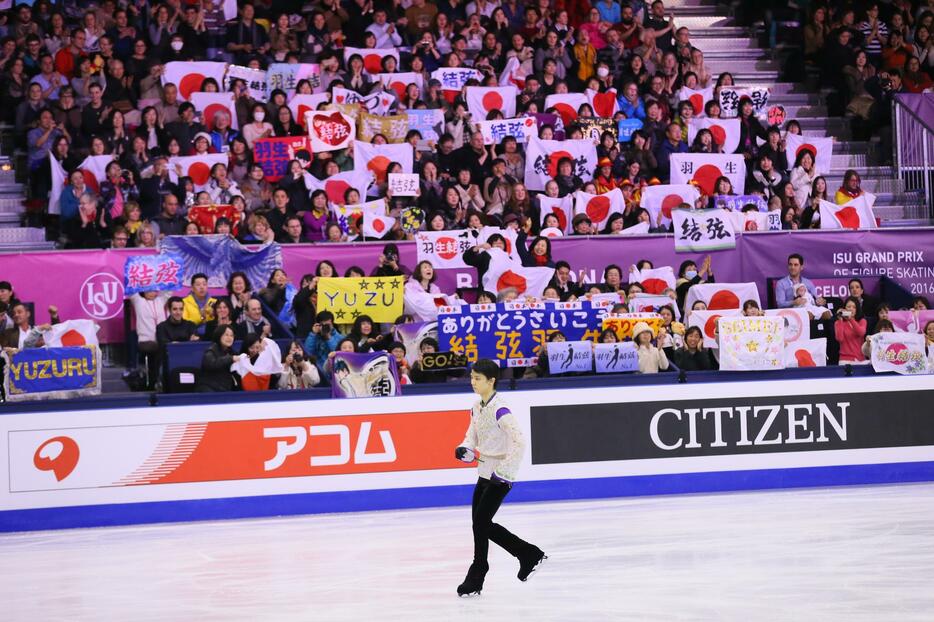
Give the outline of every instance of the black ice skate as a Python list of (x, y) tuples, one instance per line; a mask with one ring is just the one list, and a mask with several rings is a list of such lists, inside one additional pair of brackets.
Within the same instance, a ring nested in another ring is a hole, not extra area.
[(460, 597), (468, 597), (480, 594), (483, 587), (485, 576), (489, 569), (488, 565), (482, 566), (476, 563), (472, 563), (470, 567), (463, 583), (457, 587), (457, 592)]
[(544, 552), (535, 547), (526, 555), (519, 556), (520, 564), (520, 569), (516, 577), (521, 581), (527, 581), (532, 574), (537, 571), (544, 561), (548, 559)]

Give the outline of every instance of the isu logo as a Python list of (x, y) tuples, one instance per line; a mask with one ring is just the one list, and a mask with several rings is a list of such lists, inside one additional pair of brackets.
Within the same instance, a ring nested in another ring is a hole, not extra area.
[(264, 471), (272, 471), (281, 467), (289, 456), (297, 454), (304, 449), (309, 438), (330, 436), (337, 437), (339, 441), (339, 450), (337, 454), (327, 455), (311, 455), (310, 460), (311, 467), (343, 465), (350, 463), (357, 464), (392, 463), (396, 461), (397, 456), (391, 433), (387, 430), (380, 431), (379, 436), (383, 446), (383, 451), (379, 453), (366, 453), (372, 425), (369, 421), (361, 423), (351, 455), (351, 434), (350, 427), (342, 424), (332, 425), (312, 425), (307, 428), (299, 427), (264, 428), (263, 433), (264, 438), (289, 439), (276, 441), (276, 455), (271, 459), (264, 462)]
[(36, 468), (42, 471), (52, 471), (58, 481), (62, 481), (72, 473), (78, 462), (80, 453), (77, 443), (69, 437), (59, 436), (50, 439), (41, 444), (35, 451), (33, 461)]
[(102, 320), (113, 318), (123, 309), (124, 287), (122, 282), (116, 277), (108, 273), (95, 273), (86, 279), (81, 288), (79, 295), (80, 304), (85, 313), (92, 318)]

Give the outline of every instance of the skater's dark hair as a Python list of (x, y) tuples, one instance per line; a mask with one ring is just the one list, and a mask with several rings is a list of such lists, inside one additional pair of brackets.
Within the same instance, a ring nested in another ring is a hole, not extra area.
[(491, 359), (479, 359), (472, 367), (472, 371), (492, 380), (496, 383), (499, 379), (500, 371), (499, 365)]

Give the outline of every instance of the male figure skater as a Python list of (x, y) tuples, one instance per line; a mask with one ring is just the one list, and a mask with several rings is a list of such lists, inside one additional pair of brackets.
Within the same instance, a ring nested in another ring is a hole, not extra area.
[(476, 460), (476, 451), (480, 454), (478, 467), (479, 477), (473, 496), (472, 513), (474, 544), (474, 558), (464, 581), (456, 590), (461, 597), (480, 594), (486, 574), (489, 570), (488, 559), (489, 541), (493, 541), (519, 560), (520, 568), (517, 577), (525, 582), (547, 557), (541, 549), (519, 538), (500, 525), (493, 522), (493, 517), (513, 485), (525, 448), (523, 435), (514, 416), (496, 391), (496, 385), (499, 375), (499, 367), (493, 360), (481, 359), (473, 365), (470, 377), (473, 390), (481, 399), (472, 407), (471, 420), (464, 441), (455, 451), (456, 458), (467, 463)]

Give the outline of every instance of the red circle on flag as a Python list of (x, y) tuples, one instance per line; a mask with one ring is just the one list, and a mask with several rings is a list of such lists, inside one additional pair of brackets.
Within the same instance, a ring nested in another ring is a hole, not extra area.
[(860, 224), (860, 219), (859, 214), (853, 206), (847, 206), (836, 211), (834, 215), (839, 222), (842, 228), (851, 229), (858, 229)]
[(453, 238), (447, 237), (440, 237), (436, 243), (436, 251), (439, 257), (445, 260), (449, 260), (453, 258), (457, 255), (457, 243)]
[(696, 93), (690, 96), (689, 101), (691, 104), (695, 115), (698, 115), (704, 112), (704, 99), (702, 95), (698, 93)]
[(736, 309), (740, 308), (740, 302), (737, 296), (732, 292), (728, 290), (720, 290), (712, 295), (707, 306), (708, 310), (713, 310)]
[(645, 292), (651, 294), (660, 294), (669, 286), (665, 280), (656, 278), (649, 278), (642, 281), (641, 283)]
[(756, 220), (747, 220), (744, 225), (744, 231), (758, 231), (758, 226)]
[(559, 151), (552, 154), (549, 159), (548, 172), (549, 176), (553, 178), (556, 177), (559, 161), (565, 158), (573, 159), (570, 153), (565, 151)]
[(483, 95), (481, 102), (485, 110), (488, 112), (496, 110), (501, 110), (503, 107), (503, 100), (501, 95), (495, 91), (490, 91)]
[(378, 233), (382, 233), (385, 229), (385, 225), (382, 219), (376, 218), (378, 219), (373, 220), (372, 224), (372, 228)]
[(382, 68), (381, 61), (382, 63), (382, 57), (377, 54), (367, 54), (364, 59), (364, 67), (367, 72), (371, 74), (377, 74), (381, 72)]
[(693, 179), (700, 187), (702, 192), (706, 195), (713, 195), (715, 185), (716, 181), (722, 174), (721, 170), (715, 165), (711, 164), (705, 164), (697, 169)]
[(566, 103), (560, 103), (560, 102), (553, 105), (556, 111), (566, 126), (572, 123), (578, 117), (577, 112), (573, 107)]
[(345, 180), (330, 180), (325, 182), (324, 188), (330, 202), (337, 204), (344, 204), (346, 191), (351, 187)]
[(72, 346), (78, 346), (87, 345), (86, 341), (83, 335), (78, 331), (72, 329), (65, 332), (60, 339), (63, 347)]
[(799, 349), (795, 351), (795, 358), (797, 362), (798, 367), (816, 367), (816, 364), (810, 352), (806, 349)]
[(555, 215), (558, 221), (561, 231), (567, 231), (567, 224), (568, 226), (567, 216), (564, 210), (557, 207), (553, 207), (552, 211)]
[(90, 171), (82, 168), (82, 172), (84, 179), (85, 185), (92, 189), (94, 192), (99, 194), (100, 190), (98, 181), (94, 174)]
[(204, 75), (197, 73), (193, 73), (185, 76), (181, 79), (178, 85), (178, 90), (185, 99), (185, 100), (189, 100), (192, 93), (199, 92), (202, 84), (206, 78)]
[(784, 310), (777, 313), (786, 321), (785, 332), (785, 343), (797, 340), (800, 336), (803, 330), (802, 322), (798, 314), (792, 311)]
[(610, 92), (598, 93), (593, 97), (593, 106), (595, 114), (600, 117), (609, 118), (613, 116), (616, 105), (615, 91), (608, 91)]
[(367, 163), (367, 169), (371, 171), (375, 174), (378, 183), (382, 183), (386, 181), (387, 175), (387, 169), (391, 161), (386, 156), (378, 155)]
[(218, 112), (229, 112), (229, 108), (222, 104), (214, 103), (207, 106), (203, 112), (204, 123), (209, 132), (214, 130), (214, 115)]
[(725, 144), (726, 138), (726, 131), (722, 126), (718, 125), (713, 125), (709, 127), (709, 129), (716, 144), (721, 147)]
[(602, 223), (608, 216), (611, 203), (609, 198), (603, 195), (602, 195), (591, 198), (587, 203), (586, 210), (587, 215), (594, 224)]
[(210, 168), (206, 163), (200, 162), (195, 162), (188, 168), (188, 175), (196, 185), (203, 185), (207, 183), (210, 178)]
[(718, 324), (718, 320), (723, 316), (714, 314), (709, 317), (704, 326), (703, 330), (705, 335), (710, 339), (716, 339), (716, 332)]
[[(903, 351), (907, 349), (906, 345), (902, 343), (893, 343), (886, 348), (886, 354), (885, 359), (896, 365), (903, 365), (907, 362), (908, 358), (907, 356), (900, 356)], [(888, 356), (889, 352), (893, 356)]]
[(404, 97), (407, 84), (401, 81), (395, 81), (390, 83), (390, 87), (395, 91), (397, 95), (400, 100)]
[(521, 296), (527, 289), (527, 280), (522, 276), (510, 270), (508, 270), (502, 273), (497, 281), (497, 291), (512, 287), (516, 289)]
[(682, 196), (673, 194), (671, 195), (667, 195), (662, 201), (661, 206), (661, 210), (665, 218), (670, 219), (672, 210), (677, 208), (684, 202)]

